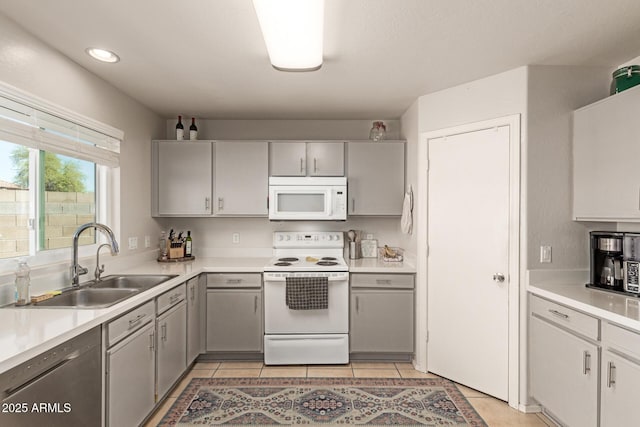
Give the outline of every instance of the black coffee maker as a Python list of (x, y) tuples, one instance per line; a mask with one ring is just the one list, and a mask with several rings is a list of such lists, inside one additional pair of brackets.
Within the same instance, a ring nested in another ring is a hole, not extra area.
[(624, 233), (600, 232), (590, 232), (591, 244), (591, 284), (605, 289), (623, 291), (623, 243)]

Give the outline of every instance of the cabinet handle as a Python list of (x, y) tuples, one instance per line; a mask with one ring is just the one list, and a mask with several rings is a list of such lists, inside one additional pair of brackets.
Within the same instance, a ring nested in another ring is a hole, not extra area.
[(391, 280), (377, 279), (376, 280), (376, 284), (385, 285), (391, 285)]
[(161, 339), (162, 341), (166, 341), (167, 339), (167, 325), (165, 322), (161, 327)]
[(133, 327), (136, 324), (142, 320), (146, 315), (147, 314), (140, 314), (134, 319), (129, 320), (129, 328)]
[(258, 296), (254, 296), (254, 314), (257, 313), (258, 305)]
[(211, 198), (207, 197), (205, 199), (205, 210), (208, 211), (210, 207), (210, 199)]
[(352, 198), (352, 207), (351, 211), (352, 213), (355, 212), (355, 198)]
[(614, 374), (616, 368), (613, 362), (608, 362), (607, 377), (607, 388), (611, 388), (615, 385), (615, 381)]
[(219, 210), (223, 210), (224, 206), (224, 201), (222, 197), (219, 197), (218, 200), (218, 208)]
[(150, 345), (149, 347), (151, 351), (154, 351), (155, 345), (155, 332), (151, 332), (150, 337)]
[(242, 279), (227, 279), (226, 282), (228, 284), (238, 284), (242, 282)]
[(565, 314), (553, 309), (549, 309), (548, 311), (555, 316), (566, 320), (569, 319), (569, 315)]
[(191, 294), (191, 298), (190, 298), (192, 302), (195, 300), (195, 285), (194, 285), (190, 288)]
[(314, 158), (314, 173), (317, 173), (317, 160), (318, 159)]
[(589, 352), (588, 351), (584, 351), (583, 356), (583, 374), (586, 375), (591, 372), (590, 364), (591, 360), (591, 356)]
[(359, 298), (360, 297), (356, 296), (355, 301), (356, 309), (356, 313), (359, 313)]
[(175, 294), (171, 296), (169, 300), (170, 304), (174, 304), (176, 302), (180, 299), (180, 294)]
[(304, 159), (302, 158), (300, 158), (300, 173), (303, 173), (304, 171), (303, 163)]

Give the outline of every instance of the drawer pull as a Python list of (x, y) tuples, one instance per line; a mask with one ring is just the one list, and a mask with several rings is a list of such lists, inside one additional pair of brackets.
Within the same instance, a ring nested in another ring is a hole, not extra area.
[(376, 284), (383, 285), (391, 285), (392, 281), (387, 279), (376, 279)]
[(176, 302), (180, 299), (181, 295), (178, 293), (173, 295), (169, 298), (170, 304), (172, 304)]
[(591, 371), (590, 365), (591, 361), (591, 356), (589, 352), (588, 351), (584, 351), (583, 356), (583, 374), (586, 375), (590, 373)]
[(569, 319), (569, 315), (565, 314), (553, 309), (549, 309), (548, 311), (555, 316), (566, 320)]
[(612, 388), (615, 384), (615, 380), (614, 376), (615, 370), (615, 366), (613, 362), (608, 362), (607, 377), (607, 386), (608, 388)]
[(131, 328), (138, 323), (145, 317), (146, 317), (146, 313), (142, 313), (144, 314), (140, 314), (134, 319), (129, 320), (129, 328)]
[(242, 279), (227, 279), (226, 282), (228, 284), (240, 284), (242, 281)]

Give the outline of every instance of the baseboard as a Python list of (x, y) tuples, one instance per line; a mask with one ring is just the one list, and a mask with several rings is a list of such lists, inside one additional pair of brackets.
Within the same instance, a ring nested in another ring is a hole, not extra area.
[(379, 362), (389, 362), (410, 363), (412, 362), (413, 354), (407, 353), (389, 353), (367, 352), (358, 352), (354, 353), (350, 353), (350, 361), (356, 361)]
[(519, 404), (518, 408), (520, 412), (527, 413), (537, 413), (542, 412), (542, 408), (540, 405), (534, 404)]
[(213, 361), (217, 362), (230, 361), (264, 361), (264, 356), (262, 352), (208, 352), (198, 356), (197, 361), (200, 362), (208, 362)]

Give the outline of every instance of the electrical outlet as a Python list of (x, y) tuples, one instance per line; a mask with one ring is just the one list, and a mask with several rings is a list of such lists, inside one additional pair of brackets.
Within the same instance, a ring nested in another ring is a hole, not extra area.
[(373, 234), (366, 234), (366, 240), (372, 240), (373, 238)]
[(550, 246), (542, 245), (544, 246), (540, 246), (540, 262), (543, 263), (551, 263), (552, 261), (552, 247)]
[(138, 248), (138, 241), (137, 237), (129, 237), (128, 240), (128, 249), (130, 250), (134, 250)]
[(238, 233), (233, 233), (232, 236), (232, 243), (235, 244), (239, 244), (240, 242), (240, 234)]
[(151, 241), (150, 236), (146, 235), (144, 239), (144, 242), (145, 248), (149, 248), (151, 245)]

